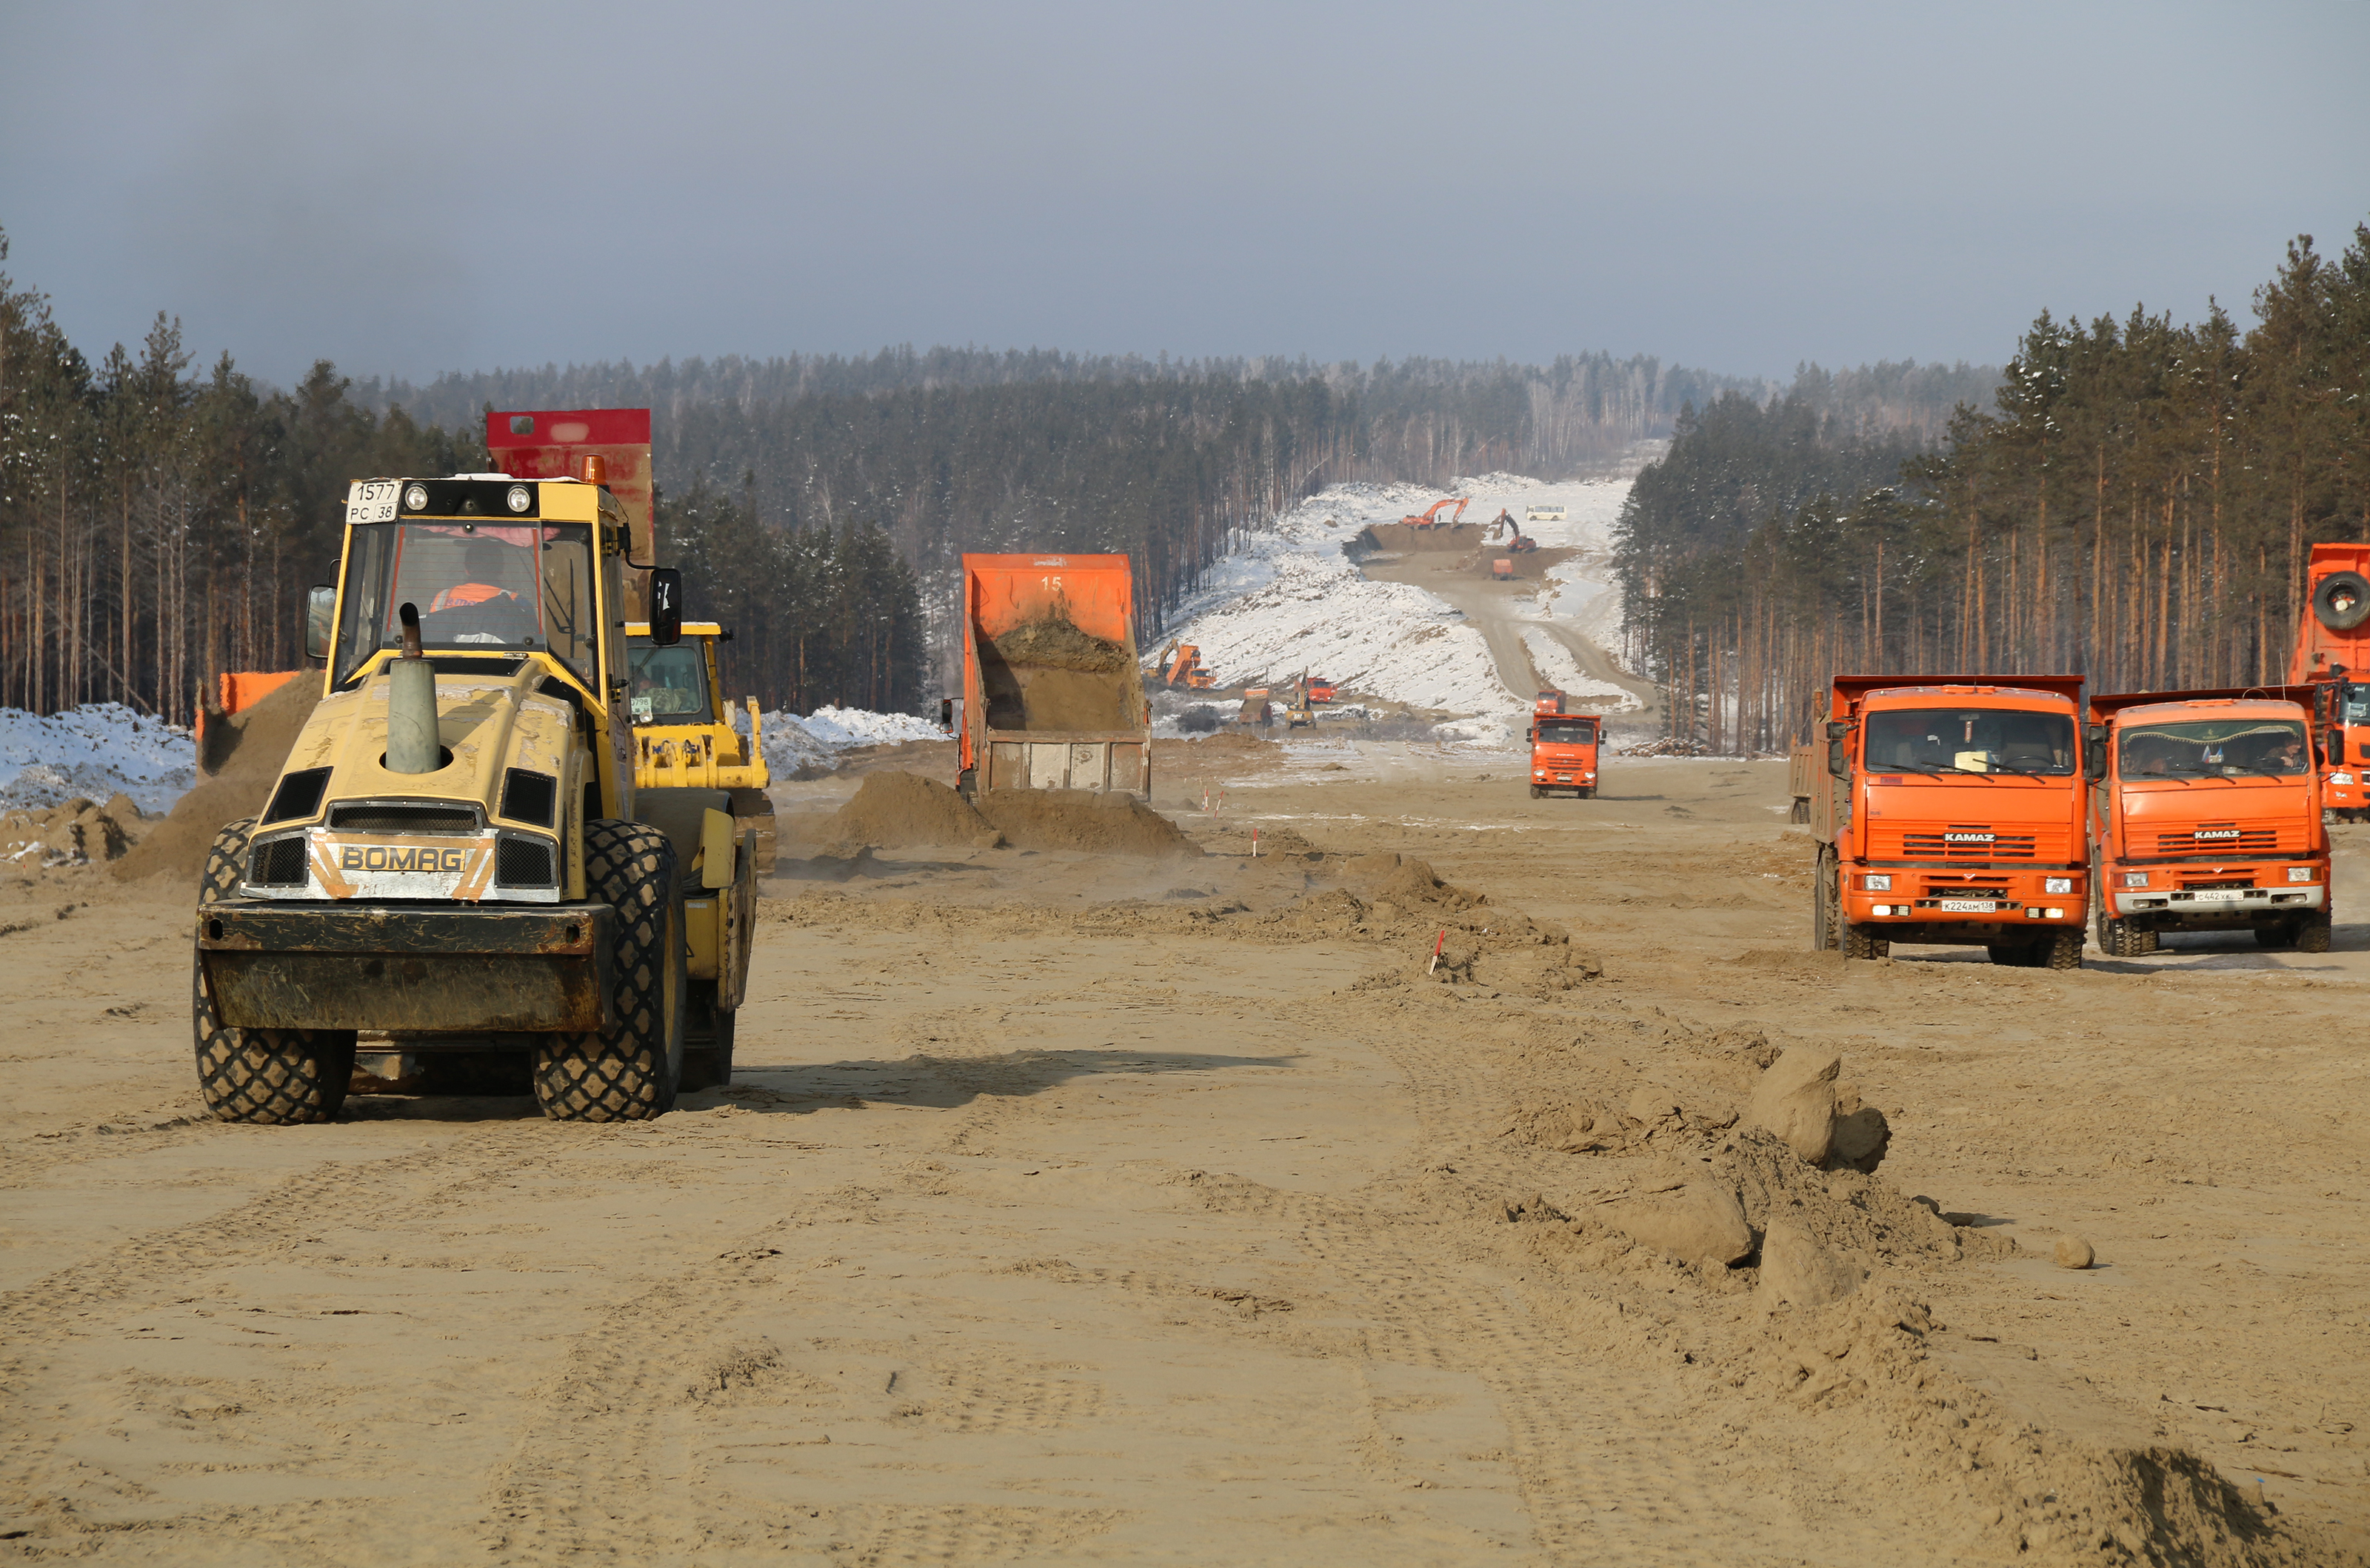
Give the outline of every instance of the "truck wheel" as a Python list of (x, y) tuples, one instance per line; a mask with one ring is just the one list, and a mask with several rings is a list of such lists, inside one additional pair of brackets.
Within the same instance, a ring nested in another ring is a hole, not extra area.
[[(294, 1125), (333, 1120), (343, 1105), (353, 1072), (356, 1036), (351, 1031), (248, 1030), (224, 1025), (216, 1017), (201, 958), (195, 952), (193, 936), (193, 1041), (200, 1087), (208, 1110), (225, 1122)], [(253, 823), (249, 818), (226, 824), (214, 838), (201, 876), (201, 906), (234, 899), (245, 871)]]
[(2306, 917), (2296, 930), (2295, 945), (2298, 951), (2322, 953), (2330, 951), (2331, 917), (2327, 912)]
[(2084, 940), (2080, 928), (2061, 928), (2031, 949), (2036, 966), (2060, 971), (2078, 970), (2081, 966)]
[(1545, 792), (1540, 787), (1535, 784), (1529, 787), (1529, 798), (1536, 800), (1541, 798)]
[(1798, 824), (1807, 824), (1810, 820), (1810, 802), (1808, 799), (1797, 797), (1793, 799), (1789, 813), (1789, 822)]
[(557, 1120), (603, 1122), (652, 1119), (672, 1110), (682, 1076), (687, 988), (683, 905), (672, 847), (663, 833), (644, 824), (602, 819), (585, 824), (585, 865), (589, 897), (612, 905), (618, 921), (613, 961), (612, 1024), (605, 1031), (554, 1035), (537, 1048), (535, 1066), (535, 1093), (546, 1117)]
[(1812, 895), (1811, 943), (1814, 951), (1833, 951), (1836, 945), (1835, 905), (1835, 896), (1833, 882), (1835, 869), (1833, 849), (1822, 847), (1815, 860)]
[(1841, 949), (1847, 959), (1881, 959), (1889, 956), (1890, 941), (1879, 933), (1879, 928), (1842, 920)]
[(1594, 799), (1597, 793), (1596, 787), (1592, 785), (1580, 788), (1575, 790), (1575, 798), (1582, 799)]

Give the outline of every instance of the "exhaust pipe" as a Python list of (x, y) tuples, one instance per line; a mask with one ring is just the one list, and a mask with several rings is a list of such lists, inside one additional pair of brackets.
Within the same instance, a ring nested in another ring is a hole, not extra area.
[(411, 602), (400, 605), (401, 654), (387, 665), (389, 682), (387, 747), (384, 765), (391, 773), (423, 774), (439, 771), (445, 764), (438, 729), (433, 665), (422, 656), (418, 611)]

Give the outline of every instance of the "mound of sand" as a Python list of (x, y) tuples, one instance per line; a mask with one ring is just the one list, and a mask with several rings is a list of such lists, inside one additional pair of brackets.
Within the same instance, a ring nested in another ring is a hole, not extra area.
[(976, 802), (979, 814), (1012, 846), (1037, 850), (1070, 850), (1154, 858), (1199, 857), (1202, 852), (1169, 821), (1131, 795), (1078, 790), (999, 790), (982, 792)]
[(200, 783), (176, 804), (169, 815), (112, 865), (115, 876), (126, 882), (160, 874), (193, 882), (202, 870), (207, 850), (224, 824), (260, 813), (293, 744), (320, 697), (320, 681), (309, 671), (282, 686), (254, 707), (223, 721), (210, 722)]
[(1044, 670), (1061, 670), (1092, 674), (1114, 674), (1125, 669), (1129, 662), (1122, 644), (1086, 633), (1065, 617), (1056, 616), (1026, 624), (992, 640), (996, 652), (1011, 666)]
[(956, 790), (944, 784), (909, 772), (884, 771), (865, 775), (856, 794), (834, 814), (826, 837), (833, 842), (870, 846), (886, 848), (992, 845), (997, 833)]
[(118, 792), (102, 806), (80, 796), (45, 810), (17, 810), (0, 814), (0, 861), (17, 865), (48, 868), (121, 859), (144, 828), (144, 817), (131, 797)]

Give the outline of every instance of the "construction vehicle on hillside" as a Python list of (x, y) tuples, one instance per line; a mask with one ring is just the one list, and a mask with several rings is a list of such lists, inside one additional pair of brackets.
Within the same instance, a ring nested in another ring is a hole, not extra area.
[[(1437, 528), (1455, 526), (1471, 499), (1450, 497), (1434, 502), (1421, 513), (1405, 515), (1398, 522), (1412, 528), (1428, 530)], [(1443, 509), (1455, 505), (1455, 511), (1444, 520), (1437, 515)]]
[[(358, 1046), (399, 1056), (494, 1054), (521, 1059), (546, 1115), (575, 1121), (639, 1120), (665, 1113), (684, 1082), (690, 936), (686, 894), (716, 902), (719, 1005), (744, 988), (747, 938), (728, 925), (754, 868), (755, 845), (702, 790), (636, 789), (628, 708), (627, 617), (642, 605), (656, 647), (677, 641), (682, 586), (676, 572), (651, 567), (652, 518), (626, 505), (606, 483), (606, 454), (592, 452), (575, 478), (487, 475), (363, 479), (350, 486), (339, 580), (307, 595), (307, 655), (324, 662), (323, 690), (259, 817), (224, 825), (210, 848), (195, 917), (194, 1044), (203, 1099), (223, 1120), (287, 1124), (334, 1118), (351, 1087)], [(493, 415), (514, 431), (549, 416)]]
[(1327, 677), (1312, 674), (1306, 677), (1308, 702), (1315, 705), (1331, 704), (1336, 698), (1336, 685)]
[(1812, 946), (1861, 960), (1887, 956), (1893, 942), (1983, 945), (1995, 964), (2069, 969), (2079, 967), (2090, 905), (2080, 676), (1852, 676), (1835, 675), (1824, 731), (1824, 773), (1812, 778), (1808, 814), (1817, 850), (1812, 890)]
[(2326, 952), (2330, 938), (2330, 862), (2313, 738), (2314, 704), (2330, 694), (2326, 684), (2092, 697), (2088, 703), (2091, 732), (2086, 755), (2093, 782), (2093, 868), (2097, 942), (2110, 956), (2137, 957), (2157, 951), (2160, 932), (2250, 929), (2261, 945)]
[(2322, 796), (2324, 807), (2340, 822), (2370, 821), (2370, 544), (2314, 544), (2308, 557), (2306, 612), (2298, 617), (2297, 640), (2288, 674), (2289, 684), (2323, 686), (2314, 706), (2322, 712)]
[(747, 734), (735, 728), (724, 697), (719, 652), (731, 634), (714, 622), (684, 623), (674, 644), (660, 645), (645, 622), (627, 622), (628, 707), (634, 735), (634, 776), (638, 802), (663, 804), (676, 815), (718, 809), (731, 815), (736, 838), (751, 847), (728, 890), (685, 887), (685, 903), (688, 958), (684, 1088), (718, 1087), (731, 1080), (737, 1021), (754, 929), (757, 879), (774, 870), (776, 823), (757, 699), (746, 698)]
[(1536, 539), (1525, 536), (1522, 533), (1520, 524), (1515, 521), (1508, 510), (1501, 509), (1501, 513), (1488, 525), (1485, 538), (1493, 541), (1503, 536), (1508, 537), (1507, 548), (1511, 553), (1519, 554), (1536, 551), (1539, 547)]
[(1123, 555), (965, 555), (962, 559), (964, 699), (961, 707), (959, 788), (967, 797), (990, 789), (1066, 789), (1129, 792), (1149, 801), (1151, 790), (1151, 721), (1137, 650), (1129, 558)]
[(1304, 673), (1291, 683), (1284, 715), (1286, 730), (1314, 726), (1316, 719), (1311, 698), (1308, 676)]
[(1602, 716), (1566, 710), (1565, 695), (1559, 688), (1537, 692), (1527, 738), (1531, 745), (1530, 797), (1534, 799), (1563, 791), (1581, 799), (1593, 798), (1598, 791)]
[(1179, 686), (1193, 690), (1211, 689), (1215, 684), (1214, 674), (1202, 666), (1199, 648), (1195, 645), (1181, 645), (1173, 639), (1162, 651), (1156, 662), (1156, 680), (1172, 688)]

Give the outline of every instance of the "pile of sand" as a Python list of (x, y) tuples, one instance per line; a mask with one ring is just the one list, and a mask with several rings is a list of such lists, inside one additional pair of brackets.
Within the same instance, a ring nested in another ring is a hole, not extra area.
[(1172, 823), (1129, 794), (1077, 790), (1002, 790), (982, 792), (976, 802), (979, 813), (1014, 847), (1040, 850), (1068, 850), (1154, 858), (1199, 857), (1202, 852)]
[(20, 866), (48, 868), (113, 860), (122, 857), (144, 828), (144, 819), (136, 803), (120, 791), (101, 806), (86, 798), (76, 798), (45, 810), (17, 810), (0, 814), (0, 861)]
[(993, 640), (993, 647), (1009, 666), (1043, 670), (1062, 670), (1093, 674), (1116, 674), (1128, 667), (1129, 661), (1122, 644), (1086, 633), (1064, 616), (1057, 615), (1024, 625)]
[(865, 775), (856, 794), (834, 813), (824, 837), (831, 842), (889, 848), (987, 846), (996, 841), (996, 831), (955, 790), (911, 772), (885, 771)]
[(114, 874), (126, 882), (160, 874), (192, 882), (201, 873), (207, 850), (224, 824), (260, 813), (293, 744), (320, 697), (320, 681), (309, 671), (278, 688), (257, 706), (221, 721), (209, 721), (200, 783), (176, 804), (170, 814), (114, 863)]

